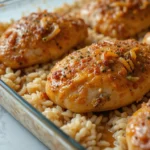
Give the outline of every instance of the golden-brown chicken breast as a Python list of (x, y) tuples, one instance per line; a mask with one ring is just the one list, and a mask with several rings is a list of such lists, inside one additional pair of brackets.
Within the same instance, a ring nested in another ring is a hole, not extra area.
[(142, 108), (140, 109), (136, 112), (133, 115), (129, 120), (126, 131), (126, 135), (128, 147), (128, 150), (150, 150), (150, 102), (146, 104), (143, 104)]
[(61, 61), (57, 63), (51, 71), (48, 77), (46, 85), (46, 91), (49, 98), (57, 104), (72, 111), (77, 112), (104, 111), (118, 108), (139, 100), (143, 97), (142, 96), (150, 90), (150, 46), (138, 42), (134, 40), (127, 40), (123, 41), (106, 41), (101, 43), (95, 44), (72, 53)]
[(96, 31), (108, 36), (113, 37), (120, 39), (125, 39), (133, 36), (142, 30), (149, 27), (150, 25), (150, 1), (148, 0), (93, 0), (83, 6), (79, 14), (81, 18), (83, 18), (86, 22), (89, 25), (96, 30)]
[(150, 32), (149, 32), (144, 36), (143, 43), (149, 44), (150, 46)]
[(1, 36), (5, 31), (11, 24), (12, 23), (4, 23), (0, 22), (0, 38)]
[(7, 66), (11, 67), (12, 68), (20, 68), (29, 66), (34, 64), (46, 62), (50, 60), (54, 60), (59, 58), (70, 50), (70, 48), (83, 41), (87, 36), (87, 28), (83, 20), (75, 18), (69, 17), (65, 17), (57, 16), (59, 15), (53, 13), (49, 13), (46, 11), (38, 13), (33, 13), (26, 17), (24, 17), (18, 21), (10, 27), (7, 30), (2, 36), (0, 39), (0, 62)]

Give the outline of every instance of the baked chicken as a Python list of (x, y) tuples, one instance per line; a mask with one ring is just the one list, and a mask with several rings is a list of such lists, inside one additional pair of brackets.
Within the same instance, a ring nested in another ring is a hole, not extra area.
[(10, 23), (4, 23), (0, 22), (0, 38), (3, 33), (4, 32), (5, 32), (7, 28), (12, 24)]
[(133, 115), (129, 120), (126, 131), (126, 137), (128, 146), (128, 150), (150, 150), (150, 102), (146, 104), (143, 104), (142, 108), (140, 109), (136, 112)]
[(80, 17), (84, 19), (88, 25), (89, 25), (93, 28), (98, 32), (108, 36), (113, 37), (120, 39), (126, 39), (133, 36), (144, 29), (148, 28), (150, 25), (150, 1), (148, 0), (92, 0), (85, 4), (81, 9), (80, 14), (79, 12)]
[(34, 64), (43, 63), (48, 61), (57, 59), (69, 51), (72, 47), (81, 42), (87, 37), (87, 28), (83, 20), (81, 19), (74, 18), (70, 17), (63, 17), (53, 13), (49, 13), (46, 11), (45, 11), (37, 13), (33, 13), (26, 17), (24, 17), (15, 23), (6, 30), (0, 39), (0, 63), (4, 63), (3, 64), (12, 68), (20, 68), (29, 66)]
[(50, 99), (55, 103), (74, 112), (80, 112), (78, 113), (89, 112), (94, 111), (95, 112), (115, 109), (126, 105), (131, 103), (135, 101), (139, 101), (143, 96), (146, 93), (150, 90), (150, 46), (145, 44), (140, 43), (134, 40), (127, 40), (121, 41), (117, 40), (115, 41), (105, 41), (97, 44), (93, 44), (90, 46), (74, 52), (69, 55), (55, 65), (48, 76), (46, 86), (46, 92)]

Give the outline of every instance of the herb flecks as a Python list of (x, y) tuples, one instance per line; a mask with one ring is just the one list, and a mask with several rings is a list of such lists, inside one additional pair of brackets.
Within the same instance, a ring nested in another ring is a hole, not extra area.
[(103, 73), (107, 71), (107, 67), (105, 66), (101, 66), (100, 69), (101, 72)]
[(43, 42), (47, 42), (47, 37), (43, 37), (42, 40)]

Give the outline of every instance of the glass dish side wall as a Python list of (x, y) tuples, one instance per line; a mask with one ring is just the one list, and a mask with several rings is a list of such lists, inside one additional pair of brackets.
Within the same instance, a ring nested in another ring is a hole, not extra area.
[(15, 118), (34, 135), (49, 148), (52, 150), (73, 150), (77, 149), (79, 150), (83, 150), (85, 149), (81, 146), (71, 138), (64, 133), (57, 127), (51, 122), (45, 118), (42, 114), (35, 109), (22, 98), (15, 92), (7, 86), (4, 82), (0, 80), (0, 105), (1, 105)]

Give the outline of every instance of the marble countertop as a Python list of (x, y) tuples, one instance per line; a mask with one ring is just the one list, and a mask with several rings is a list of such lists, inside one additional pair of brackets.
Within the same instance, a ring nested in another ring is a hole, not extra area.
[(0, 105), (0, 150), (48, 150), (48, 148), (46, 147), (36, 138), (26, 129), (17, 121), (2, 107)]

